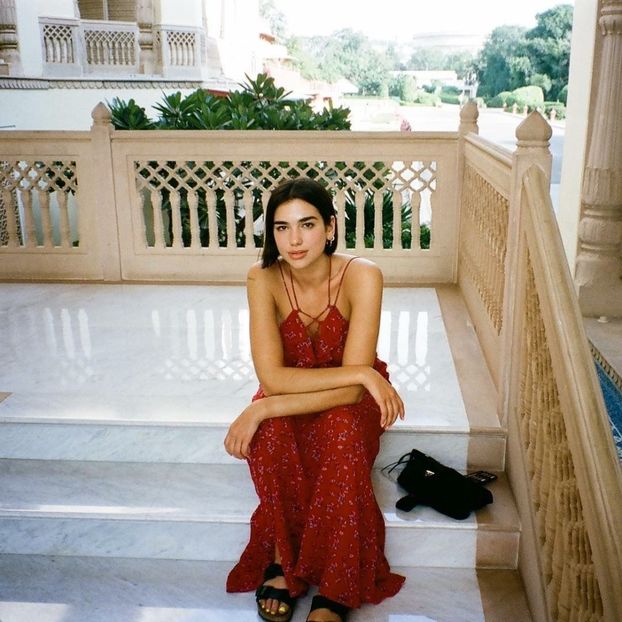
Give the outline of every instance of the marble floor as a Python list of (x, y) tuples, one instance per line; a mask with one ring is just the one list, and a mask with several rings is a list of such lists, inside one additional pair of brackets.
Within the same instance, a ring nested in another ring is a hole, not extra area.
[[(251, 362), (248, 329), (248, 312), (243, 287), (221, 286), (49, 284), (0, 284), (0, 391), (12, 394), (0, 404), (0, 417), (41, 417), (57, 420), (68, 417), (76, 421), (157, 421), (162, 423), (225, 422), (235, 418), (258, 386)], [(397, 425), (468, 431), (468, 423), (435, 289), (386, 288), (378, 349), (379, 356), (390, 362), (389, 371), (406, 404), (407, 419)]]
[[(221, 562), (193, 562), (116, 559), (73, 558), (25, 556), (0, 556), (0, 619), (4, 622), (224, 622), (258, 622), (252, 594), (225, 594), (224, 579), (230, 564)], [(505, 588), (506, 605), (513, 605), (511, 617), (496, 617), (489, 604), (483, 605), (476, 571), (467, 569), (396, 568), (406, 579), (406, 584), (399, 594), (377, 606), (365, 606), (351, 613), (348, 619), (353, 622), (499, 622), (507, 620), (526, 622), (530, 619), (519, 591), (514, 573), (500, 570), (489, 583), (496, 589)], [(304, 622), (310, 602), (311, 593), (299, 603), (292, 622)]]
[[(182, 477), (173, 478), (178, 487), (166, 506), (158, 496), (165, 473), (187, 472), (195, 485), (194, 473), (209, 471), (216, 487), (228, 484), (215, 471), (231, 471), (222, 455), (222, 431), (247, 403), (257, 386), (250, 354), (244, 287), (228, 286), (47, 284), (0, 284), (0, 407), (2, 472), (10, 476), (1, 507), (9, 536), (11, 523), (32, 542), (27, 530), (57, 519), (60, 550), (67, 555), (73, 526), (97, 529), (97, 521), (108, 520), (107, 527), (130, 520), (137, 529), (157, 526), (162, 510), (180, 512), (191, 530), (206, 513)], [(223, 588), (224, 576), (231, 564), (226, 555), (214, 558), (188, 552), (182, 561), (155, 558), (147, 547), (145, 555), (119, 551), (119, 557), (104, 557), (111, 544), (100, 530), (104, 553), (78, 552), (68, 556), (10, 554), (28, 549), (0, 547), (0, 622), (248, 622), (257, 620), (252, 595), (225, 595)], [(461, 442), (464, 465), (470, 425), (436, 289), (386, 288), (378, 350), (406, 404), (407, 417), (390, 440), (411, 449), (411, 433), (427, 452), (427, 441), (444, 448), (443, 460), (450, 460)], [(406, 586), (394, 599), (352, 613), (351, 622), (477, 622), (501, 620), (529, 621), (519, 578), (511, 571), (493, 571), (482, 584), (482, 571), (475, 571), (477, 520), (454, 527), (457, 545), (448, 536), (448, 567), (439, 567), (422, 556), (424, 566), (396, 569), (407, 576)], [(409, 527), (425, 537), (426, 515), (438, 530), (440, 522), (428, 507), (413, 515)], [(183, 459), (198, 429), (214, 447)], [(494, 529), (517, 530), (513, 513), (509, 519), (490, 516)], [(512, 611), (511, 617), (494, 613), (495, 592), (509, 596), (495, 601)], [(233, 516), (246, 530), (251, 505)], [(458, 550), (468, 552), (468, 563), (450, 563)], [(309, 599), (297, 611), (293, 622), (304, 622)], [(225, 516), (233, 506), (215, 503), (209, 508)], [(408, 565), (412, 556), (403, 555), (393, 563)], [(386, 498), (382, 507), (392, 508), (395, 499)], [(511, 500), (493, 506), (500, 509), (512, 506)], [(118, 513), (126, 505), (132, 516)]]

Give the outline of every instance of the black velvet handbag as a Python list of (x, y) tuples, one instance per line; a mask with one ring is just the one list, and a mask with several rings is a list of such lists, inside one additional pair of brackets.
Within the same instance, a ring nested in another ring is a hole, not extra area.
[(397, 483), (408, 494), (397, 501), (396, 508), (407, 512), (412, 510), (418, 504), (427, 505), (452, 518), (462, 520), (467, 518), (471, 512), (491, 503), (493, 499), (492, 493), (481, 485), (463, 475), (454, 469), (440, 463), (431, 457), (414, 449), (401, 457), (398, 461), (383, 468), (388, 470), (388, 474), (401, 465), (405, 465), (397, 477)]

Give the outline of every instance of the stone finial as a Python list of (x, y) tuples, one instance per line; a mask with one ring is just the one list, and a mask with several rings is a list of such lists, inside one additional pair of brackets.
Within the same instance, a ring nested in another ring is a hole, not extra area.
[(93, 120), (93, 126), (105, 126), (111, 124), (111, 113), (107, 106), (103, 102), (99, 102), (92, 111), (91, 116)]
[(479, 115), (479, 111), (475, 100), (471, 99), (463, 105), (460, 111), (460, 122), (459, 133), (464, 134), (471, 132), (478, 133), (478, 127), (477, 122)]
[(524, 144), (528, 144), (532, 145), (536, 143), (543, 143), (547, 144), (552, 135), (552, 128), (539, 111), (534, 111), (529, 114), (525, 120), (520, 123), (516, 129), (515, 134), (519, 145)]

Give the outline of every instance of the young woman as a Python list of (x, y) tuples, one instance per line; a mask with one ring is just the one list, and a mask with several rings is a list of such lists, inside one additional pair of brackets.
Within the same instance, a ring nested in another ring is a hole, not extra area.
[(265, 215), (265, 239), (261, 263), (250, 268), (247, 281), (252, 358), (261, 385), (252, 402), (230, 426), (224, 445), (232, 456), (247, 460), (260, 503), (251, 520), (251, 540), (227, 580), (227, 591), (256, 591), (259, 616), (271, 622), (288, 622), (292, 617), (296, 598), (305, 594), (309, 585), (318, 585), (318, 595), (313, 598), (308, 622), (345, 622), (348, 609), (379, 602), (399, 591), (404, 577), (391, 573), (384, 554), (384, 523), (371, 485), (371, 470), (379, 449), (379, 439), (382, 432), (405, 414), (402, 400), (389, 382), (385, 364), (376, 357), (383, 285), (381, 271), (369, 260), (336, 253), (337, 227), (331, 196), (319, 183), (305, 177), (281, 183), (272, 193)]

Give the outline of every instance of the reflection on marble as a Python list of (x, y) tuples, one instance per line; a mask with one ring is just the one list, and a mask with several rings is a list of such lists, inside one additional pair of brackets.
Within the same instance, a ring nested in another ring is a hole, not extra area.
[[(51, 416), (73, 418), (77, 409), (82, 419), (182, 421), (187, 415), (190, 421), (230, 421), (249, 400), (257, 385), (250, 354), (247, 307), (244, 287), (172, 285), (4, 284), (0, 286), (0, 342), (3, 348), (0, 390), (29, 396), (31, 407), (6, 406), (11, 400), (0, 403), (0, 415), (23, 416), (42, 410), (34, 404), (38, 395)], [(435, 291), (431, 289), (389, 288), (385, 289), (378, 353), (389, 365), (389, 371), (406, 404), (408, 417), (402, 426), (468, 430), (468, 425)], [(161, 397), (166, 408), (155, 405)]]
[[(149, 560), (68, 558), (48, 558), (0, 555), (0, 619), (4, 622), (160, 622), (256, 622), (257, 615), (252, 594), (225, 594), (224, 579), (230, 567), (228, 563)], [(406, 582), (400, 593), (376, 606), (366, 605), (350, 614), (350, 622), (485, 622), (475, 570), (466, 569), (394, 568), (406, 577)], [(300, 600), (292, 622), (305, 622), (313, 591)]]

